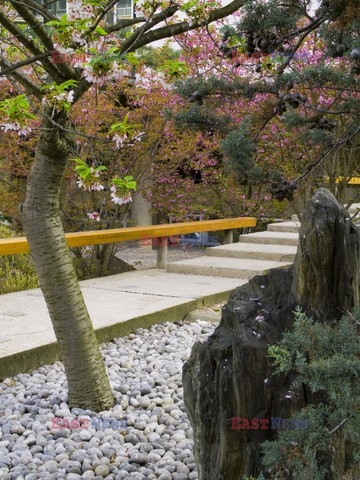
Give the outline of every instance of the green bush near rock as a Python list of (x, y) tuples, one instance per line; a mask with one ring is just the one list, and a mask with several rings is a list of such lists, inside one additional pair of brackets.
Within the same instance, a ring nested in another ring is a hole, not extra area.
[[(0, 256), (0, 294), (3, 294), (36, 288), (40, 285), (37, 278), (31, 257), (27, 254), (19, 254), (21, 255)], [(4, 225), (0, 225), (0, 238), (15, 237), (20, 235), (12, 229)]]
[[(293, 414), (293, 419), (306, 419), (308, 428), (282, 430), (274, 441), (267, 441), (262, 446), (264, 455), (263, 463), (269, 479), (295, 478), (299, 480), (323, 480), (329, 478), (329, 473), (324, 466), (325, 459), (332, 455), (332, 472), (341, 471), (346, 473), (337, 477), (342, 480), (360, 478), (360, 408), (360, 309), (345, 316), (335, 324), (315, 322), (299, 310), (296, 313), (296, 319), (292, 330), (285, 333), (279, 344), (269, 347), (269, 355), (274, 361), (279, 374), (295, 374), (295, 379), (292, 385), (294, 393), (300, 389), (307, 389), (309, 396), (314, 396), (314, 403), (306, 406)], [(346, 451), (342, 447), (345, 438)], [(262, 480), (264, 476), (260, 475), (256, 480)]]

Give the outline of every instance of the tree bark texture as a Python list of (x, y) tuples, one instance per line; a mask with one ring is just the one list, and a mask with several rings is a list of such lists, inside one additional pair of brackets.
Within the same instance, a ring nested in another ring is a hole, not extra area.
[[(45, 119), (42, 125), (44, 129), (38, 144), (34, 163), (28, 180), (26, 197), (23, 207), (23, 224), (42, 291), (44, 295), (62, 357), (68, 382), (69, 402), (71, 406), (86, 408), (96, 411), (106, 410), (113, 405), (114, 400), (109, 381), (90, 317), (88, 313), (75, 271), (71, 255), (66, 243), (63, 226), (59, 215), (60, 187), (69, 154), (68, 140), (61, 129)], [(66, 113), (62, 112), (56, 115), (55, 120), (58, 124), (67, 125), (68, 121)]]

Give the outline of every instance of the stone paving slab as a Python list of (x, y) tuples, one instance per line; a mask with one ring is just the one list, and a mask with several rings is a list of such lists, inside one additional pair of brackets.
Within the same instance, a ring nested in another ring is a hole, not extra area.
[(280, 268), (290, 265), (293, 261), (285, 262), (262, 260), (257, 260), (246, 258), (237, 258), (209, 256), (204, 256), (197, 258), (188, 260), (184, 260), (168, 264), (167, 268), (168, 272), (174, 272), (189, 275), (193, 274), (214, 276), (230, 278), (238, 278), (249, 279), (257, 275), (262, 275), (268, 270), (274, 268)]
[(240, 235), (239, 240), (241, 242), (247, 243), (251, 243), (281, 245), (298, 245), (299, 239), (299, 233), (286, 232), (262, 231), (248, 234)]
[[(148, 327), (152, 324), (183, 319), (191, 311), (226, 299), (231, 291), (238, 286), (244, 284), (245, 280), (229, 278), (220, 278), (204, 276), (167, 273), (163, 270), (151, 269), (126, 273), (80, 282), (99, 342), (108, 341), (119, 336), (128, 334), (140, 327)], [(0, 378), (31, 370), (45, 363), (52, 363), (59, 358), (56, 340), (41, 290), (37, 289), (8, 294), (0, 296)]]
[(301, 225), (302, 224), (298, 221), (289, 221), (287, 222), (275, 223), (267, 225), (267, 231), (283, 232), (298, 233)]
[(216, 247), (210, 247), (206, 249), (206, 255), (220, 257), (225, 257), (261, 260), (268, 260), (288, 262), (294, 261), (297, 250), (297, 246), (285, 245), (277, 245), (253, 243), (244, 243), (240, 242)]

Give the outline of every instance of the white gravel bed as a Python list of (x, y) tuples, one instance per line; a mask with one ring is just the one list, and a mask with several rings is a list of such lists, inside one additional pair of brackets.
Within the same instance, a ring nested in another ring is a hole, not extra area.
[[(198, 478), (192, 451), (193, 444), (191, 427), (185, 412), (181, 377), (183, 364), (189, 357), (192, 345), (197, 341), (205, 341), (214, 330), (216, 325), (202, 321), (190, 324), (182, 322), (175, 324), (168, 323), (154, 326), (149, 329), (140, 329), (134, 334), (105, 343), (101, 347), (116, 400), (115, 406), (109, 411), (97, 413), (77, 408), (68, 408), (67, 384), (62, 362), (45, 366), (29, 374), (20, 374), (0, 384), (0, 480), (66, 479), (71, 480), (87, 479), (126, 480), (156, 479), (163, 480), (194, 480)], [(71, 427), (71, 419), (88, 419), (88, 429), (54, 429), (52, 417), (67, 419)], [(119, 428), (96, 429), (90, 422), (99, 417), (104, 418), (122, 420), (123, 426)]]

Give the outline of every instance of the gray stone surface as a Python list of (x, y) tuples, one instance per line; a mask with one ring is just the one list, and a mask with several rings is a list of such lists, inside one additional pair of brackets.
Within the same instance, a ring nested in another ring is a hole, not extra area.
[(352, 223), (348, 212), (338, 203), (333, 195), (327, 189), (319, 189), (309, 203), (304, 213), (300, 233), (300, 240), (298, 252), (294, 267), (294, 279), (293, 292), (296, 296), (297, 303), (311, 314), (324, 318), (340, 318), (345, 311), (351, 311), (360, 304), (360, 229)]
[[(81, 282), (82, 289), (95, 329), (103, 329), (133, 321), (138, 318), (168, 310), (168, 319), (171, 309), (182, 308), (179, 312), (185, 311), (184, 316), (198, 306), (192, 306), (194, 302), (214, 295), (215, 303), (219, 297), (245, 282), (240, 279), (223, 279), (220, 283), (217, 278), (194, 276), (190, 276), (185, 278), (181, 275), (167, 273), (156, 268), (143, 271), (135, 271)], [(0, 359), (13, 355), (31, 353), (35, 349), (54, 344), (56, 340), (44, 299), (40, 289), (13, 293), (0, 296), (0, 323), (1, 327), (0, 348)], [(16, 306), (16, 317), (12, 315), (15, 311)]]
[[(197, 479), (197, 474), (192, 449), (193, 445), (192, 430), (184, 407), (181, 377), (183, 363), (189, 356), (194, 341), (205, 341), (215, 328), (215, 324), (202, 321), (191, 323), (181, 321), (177, 324), (167, 322), (147, 329), (141, 328), (134, 333), (105, 343), (101, 347), (116, 402), (112, 410), (101, 412), (72, 408), (68, 404), (66, 379), (63, 366), (60, 362), (40, 368), (30, 374), (20, 374), (13, 378), (7, 378), (0, 385), (0, 479), (21, 480), (100, 479), (112, 480), (116, 479), (147, 480), (163, 478), (173, 480)], [(53, 425), (53, 416), (69, 422), (81, 418), (89, 421), (85, 428), (75, 428), (56, 429)], [(124, 422), (111, 428), (104, 427), (104, 419), (120, 419)]]

